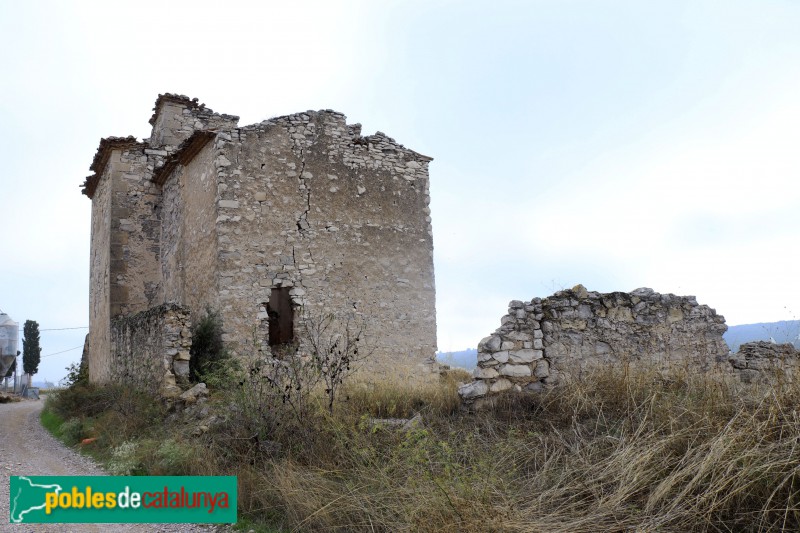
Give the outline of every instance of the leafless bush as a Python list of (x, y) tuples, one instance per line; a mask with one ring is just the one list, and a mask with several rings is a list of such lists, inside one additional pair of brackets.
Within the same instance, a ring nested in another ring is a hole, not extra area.
[(367, 346), (365, 341), (366, 323), (362, 318), (347, 316), (342, 319), (330, 313), (322, 313), (314, 314), (304, 309), (301, 326), (308, 349), (309, 364), (313, 367), (315, 376), (325, 385), (324, 391), (328, 411), (332, 414), (335, 401), (344, 381), (356, 371), (358, 364), (370, 356), (374, 349)]
[(268, 449), (284, 434), (291, 434), (294, 442), (300, 445), (314, 430), (314, 422), (323, 407), (331, 415), (342, 385), (372, 351), (365, 347), (364, 335), (366, 328), (365, 321), (351, 317), (341, 319), (330, 313), (313, 314), (304, 309), (300, 314), (298, 338), (295, 342), (271, 347), (269, 353), (259, 352), (250, 356), (238, 372), (237, 386), (230, 390), (232, 412), (244, 439), (263, 450)]

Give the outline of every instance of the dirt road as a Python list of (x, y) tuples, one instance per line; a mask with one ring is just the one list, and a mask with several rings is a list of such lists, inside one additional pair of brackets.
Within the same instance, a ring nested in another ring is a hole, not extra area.
[(110, 532), (153, 533), (213, 533), (217, 528), (180, 524), (36, 524), (9, 524), (9, 475), (107, 475), (102, 469), (88, 458), (80, 455), (53, 438), (40, 424), (39, 417), (44, 401), (29, 400), (16, 403), (0, 404), (0, 532), (19, 533), (38, 532), (106, 533)]

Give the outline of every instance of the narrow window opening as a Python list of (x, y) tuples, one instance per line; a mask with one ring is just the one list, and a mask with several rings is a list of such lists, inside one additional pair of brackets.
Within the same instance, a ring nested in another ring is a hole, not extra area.
[(269, 346), (277, 346), (290, 343), (294, 340), (294, 312), (288, 287), (272, 288), (267, 308), (269, 329)]

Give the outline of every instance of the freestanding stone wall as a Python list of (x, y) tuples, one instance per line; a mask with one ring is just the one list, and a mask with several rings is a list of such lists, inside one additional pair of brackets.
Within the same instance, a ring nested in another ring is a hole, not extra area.
[(730, 356), (729, 361), (735, 374), (745, 383), (761, 383), (782, 380), (786, 382), (792, 382), (800, 373), (800, 353), (790, 344), (778, 344), (762, 341), (757, 341), (741, 345), (738, 352)]
[(180, 394), (180, 389), (176, 388), (176, 381), (188, 381), (191, 340), (190, 317), (189, 310), (176, 304), (165, 304), (129, 317), (119, 317), (111, 321), (111, 340), (110, 377), (112, 381), (129, 384), (139, 389), (170, 394)]
[(572, 289), (558, 292), (546, 299), (535, 298), (529, 302), (511, 301), (507, 315), (501, 319), (501, 327), (480, 342), (478, 348), (478, 366), (474, 374), (476, 380), (461, 387), (459, 392), (465, 401), (470, 402), (487, 395), (511, 389), (536, 391), (565, 379), (578, 376), (590, 368), (605, 365), (645, 362), (665, 367), (678, 365), (701, 370), (707, 370), (726, 361), (729, 350), (721, 335), (727, 330), (723, 317), (707, 306), (698, 304), (694, 297), (655, 293), (652, 289), (642, 288), (629, 293), (617, 292), (606, 294), (589, 291), (579, 285)]

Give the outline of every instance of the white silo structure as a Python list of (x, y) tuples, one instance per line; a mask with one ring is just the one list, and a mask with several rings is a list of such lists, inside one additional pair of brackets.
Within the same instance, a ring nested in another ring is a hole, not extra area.
[(18, 349), (19, 329), (19, 324), (11, 319), (6, 313), (0, 312), (0, 381), (4, 378), (6, 373), (13, 363), (16, 358)]

